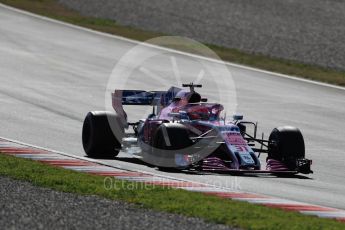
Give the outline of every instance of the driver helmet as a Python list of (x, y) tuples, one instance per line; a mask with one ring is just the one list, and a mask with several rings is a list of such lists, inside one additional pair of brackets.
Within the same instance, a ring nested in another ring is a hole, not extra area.
[(184, 90), (180, 90), (176, 95), (174, 98), (174, 101), (178, 101), (184, 98), (187, 98), (187, 96), (189, 93), (188, 91)]
[(188, 103), (197, 103), (201, 101), (201, 95), (199, 93), (186, 91), (187, 90), (180, 90), (176, 95), (173, 100), (175, 102), (180, 101), (182, 99), (186, 99)]

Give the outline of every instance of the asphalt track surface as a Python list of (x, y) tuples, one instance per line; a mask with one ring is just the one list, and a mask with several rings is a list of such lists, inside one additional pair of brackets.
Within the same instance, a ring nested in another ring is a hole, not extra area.
[[(0, 7), (0, 105), (0, 136), (80, 156), (85, 156), (81, 143), (82, 122), (86, 113), (91, 110), (104, 110), (106, 86), (112, 70), (123, 54), (135, 46), (133, 42), (83, 30), (24, 14)], [(344, 148), (345, 126), (344, 120), (345, 108), (345, 90), (277, 76), (269, 73), (228, 65), (236, 85), (238, 106), (237, 111), (245, 115), (246, 120), (259, 121), (260, 131), (268, 133), (275, 127), (281, 125), (292, 125), (300, 128), (305, 137), (307, 157), (313, 159), (314, 174), (306, 177), (280, 178), (268, 176), (193, 175), (184, 173), (173, 173), (161, 172), (154, 168), (131, 162), (127, 159), (128, 155), (124, 153), (119, 154), (120, 160), (103, 160), (113, 166), (156, 173), (194, 181), (204, 182), (237, 189), (321, 205), (345, 209)], [(144, 63), (151, 71), (168, 78), (165, 72), (167, 63), (161, 58), (157, 58), (151, 63)], [(141, 78), (135, 78), (130, 84), (133, 88), (150, 88), (159, 83)], [(193, 71), (194, 58), (180, 54), (165, 53), (169, 56), (173, 55), (189, 64), (187, 70)], [(186, 81), (194, 79), (196, 74), (186, 73), (183, 79)], [(129, 108), (128, 114), (141, 115), (135, 108)], [(204, 79), (202, 83), (212, 86), (212, 81)], [(148, 47), (146, 52), (156, 52), (155, 48)], [(205, 93), (212, 93), (212, 89), (205, 88)], [(128, 69), (134, 63), (128, 62)]]

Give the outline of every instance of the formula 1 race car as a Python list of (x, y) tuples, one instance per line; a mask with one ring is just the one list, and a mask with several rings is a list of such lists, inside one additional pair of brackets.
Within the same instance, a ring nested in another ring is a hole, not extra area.
[[(122, 150), (135, 146), (140, 150), (135, 154), (145, 162), (162, 169), (174, 169), (217, 172), (266, 173), (277, 174), (281, 173), (294, 174), (300, 173), (307, 174), (312, 173), (310, 168), (312, 161), (305, 158), (305, 149), (303, 137), (299, 129), (288, 126), (274, 128), (267, 141), (263, 138), (257, 138), (257, 123), (244, 121), (242, 115), (234, 115), (230, 122), (223, 113), (223, 105), (216, 103), (210, 103), (198, 93), (194, 89), (202, 86), (191, 83), (182, 85), (190, 90), (173, 87), (166, 91), (116, 90), (112, 94), (112, 104), (115, 112), (94, 111), (87, 114), (83, 125), (82, 138), (83, 146), (87, 155), (94, 158), (115, 157)], [(153, 107), (152, 112), (144, 119), (132, 123), (128, 121), (127, 114), (124, 110), (123, 105), (145, 105)], [(259, 158), (262, 153), (267, 153), (266, 164), (266, 169), (262, 170)], [(131, 126), (134, 132), (127, 132)], [(249, 127), (252, 132), (248, 133)]]

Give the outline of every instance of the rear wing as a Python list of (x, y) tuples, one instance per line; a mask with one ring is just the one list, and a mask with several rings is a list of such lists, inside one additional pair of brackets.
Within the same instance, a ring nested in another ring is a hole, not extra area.
[(121, 101), (122, 106), (123, 105), (156, 105), (160, 103), (162, 95), (165, 95), (163, 94), (167, 92), (165, 91), (150, 91), (150, 92), (139, 90), (115, 90), (115, 91), (112, 95), (113, 102), (114, 100)]
[(136, 105), (157, 106), (158, 110), (162, 107), (168, 106), (176, 95), (181, 89), (176, 87), (172, 87), (167, 91), (154, 91), (132, 90), (115, 90), (112, 94), (112, 105), (115, 111), (121, 116), (127, 120), (127, 116), (123, 108), (123, 105)]
[(113, 94), (112, 92), (112, 97), (113, 105), (115, 101), (117, 105), (148, 105), (155, 106), (160, 105), (165, 106), (169, 104), (181, 89), (176, 87), (172, 87), (167, 91), (154, 91), (132, 90), (115, 90)]

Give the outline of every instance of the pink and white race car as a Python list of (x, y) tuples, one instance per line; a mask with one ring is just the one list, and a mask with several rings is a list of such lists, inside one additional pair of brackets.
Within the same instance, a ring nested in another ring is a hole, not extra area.
[[(138, 150), (135, 156), (148, 163), (161, 169), (172, 169), (237, 173), (307, 174), (311, 173), (311, 160), (305, 159), (305, 149), (303, 137), (299, 129), (288, 126), (274, 128), (270, 135), (268, 141), (257, 137), (257, 123), (243, 120), (243, 115), (234, 115), (232, 120), (227, 120), (223, 113), (223, 105), (215, 103), (208, 103), (206, 98), (202, 98), (194, 89), (202, 86), (191, 83), (182, 85), (190, 90), (173, 87), (166, 91), (116, 90), (112, 95), (114, 112), (97, 111), (88, 113), (84, 122), (82, 134), (83, 147), (87, 155), (94, 158), (111, 157), (116, 157), (121, 150), (126, 150), (135, 145)], [(153, 107), (152, 113), (147, 115), (147, 118), (134, 122), (128, 122), (128, 117), (122, 105), (144, 105)], [(261, 153), (267, 153), (266, 162), (266, 169), (262, 170), (259, 158)], [(253, 133), (247, 133), (250, 127)], [(129, 132), (131, 126), (133, 132)]]

